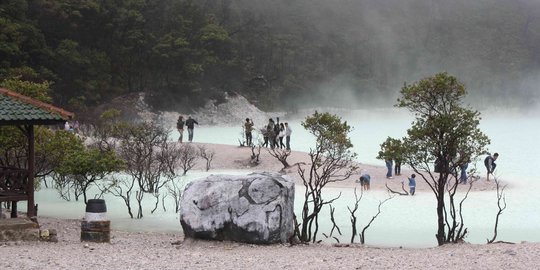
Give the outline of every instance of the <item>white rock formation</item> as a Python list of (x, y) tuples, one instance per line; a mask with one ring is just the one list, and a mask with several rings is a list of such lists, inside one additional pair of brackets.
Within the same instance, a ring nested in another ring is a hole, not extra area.
[(284, 243), (293, 235), (294, 227), (293, 213), (294, 205), (294, 184), (292, 180), (276, 173), (262, 172), (264, 173), (253, 173), (245, 176), (213, 175), (203, 179), (196, 180), (188, 184), (181, 199), (180, 210), (180, 221), (186, 237), (217, 240), (228, 240), (259, 244)]

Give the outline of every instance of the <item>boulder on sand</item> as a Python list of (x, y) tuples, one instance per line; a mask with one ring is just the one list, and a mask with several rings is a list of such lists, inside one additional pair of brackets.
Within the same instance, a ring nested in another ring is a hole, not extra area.
[(275, 173), (263, 172), (241, 176), (223, 175), (213, 175), (192, 182), (187, 185), (180, 202), (180, 221), (186, 237), (214, 240), (229, 240), (241, 242), (259, 244), (284, 243), (293, 235), (294, 229), (293, 211), (294, 207), (294, 182), (286, 176)]

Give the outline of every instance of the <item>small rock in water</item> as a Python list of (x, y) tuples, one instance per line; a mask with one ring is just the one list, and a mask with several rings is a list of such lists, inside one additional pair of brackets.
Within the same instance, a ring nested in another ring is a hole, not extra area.
[(89, 248), (89, 244), (84, 244), (83, 248), (84, 247), (85, 248)]

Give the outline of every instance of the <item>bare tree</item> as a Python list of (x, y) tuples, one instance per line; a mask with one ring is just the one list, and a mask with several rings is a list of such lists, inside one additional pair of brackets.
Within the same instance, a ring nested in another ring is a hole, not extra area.
[(105, 189), (109, 190), (110, 194), (111, 194), (122, 199), (127, 208), (128, 213), (130, 218), (134, 218), (134, 216), (131, 203), (131, 199), (133, 194), (133, 190), (135, 186), (136, 180), (134, 177), (115, 177), (110, 180), (109, 185), (104, 187)]
[(357, 169), (353, 162), (356, 154), (350, 151), (352, 147), (348, 134), (351, 128), (346, 122), (342, 122), (340, 118), (334, 115), (327, 113), (321, 113), (315, 112), (312, 116), (308, 116), (302, 124), (306, 129), (316, 137), (316, 144), (315, 148), (310, 150), (309, 156), (312, 164), (306, 168), (298, 164), (298, 172), (305, 188), (301, 227), (299, 238), (302, 242), (316, 241), (318, 226), (318, 216), (323, 206), (332, 203), (340, 197), (341, 193), (338, 196), (328, 200), (324, 199), (322, 192), (325, 186), (329, 183), (341, 181), (348, 179)]
[(395, 197), (391, 196), (384, 200), (379, 202), (377, 213), (373, 216), (366, 226), (364, 227), (359, 235), (361, 244), (365, 244), (365, 234), (366, 230), (370, 227), (374, 220), (378, 217), (381, 212), (381, 209), (382, 205), (393, 198)]
[(459, 202), (460, 203), (456, 206), (455, 198), (457, 190), (458, 183), (458, 179), (457, 174), (450, 177), (448, 177), (447, 194), (448, 192), (449, 202), (448, 206), (445, 205), (444, 210), (444, 218), (446, 226), (448, 233), (447, 237), (448, 241), (457, 242), (463, 241), (469, 231), (464, 227), (463, 210), (463, 204), (468, 197), (473, 185), (476, 180), (472, 179), (469, 181), (468, 188), (466, 192)]
[(351, 209), (348, 205), (347, 207), (349, 212), (351, 216), (350, 220), (351, 222), (352, 227), (351, 244), (354, 243), (355, 238), (357, 233), (357, 228), (356, 224), (357, 222), (356, 211), (358, 210), (359, 204), (363, 196), (363, 189), (361, 189), (360, 196), (357, 195), (357, 192), (355, 187), (354, 191), (355, 199), (355, 203), (353, 209)]
[(180, 204), (180, 200), (182, 196), (184, 188), (185, 188), (185, 180), (181, 177), (169, 182), (166, 187), (170, 195), (174, 198), (175, 206), (175, 212), (177, 213), (179, 212)]
[(282, 171), (283, 171), (286, 169), (291, 167), (287, 161), (287, 158), (290, 156), (291, 152), (290, 150), (282, 149), (276, 147), (274, 148), (266, 148), (269, 154), (275, 158), (280, 161), (283, 166)]
[(215, 151), (207, 149), (206, 146), (202, 145), (198, 145), (199, 152), (199, 156), (206, 161), (206, 171), (209, 171), (211, 167), (211, 163), (215, 155)]
[(389, 192), (391, 193), (400, 195), (405, 196), (409, 195), (409, 192), (406, 191), (404, 186), (404, 182), (402, 180), (401, 185), (403, 191), (404, 192), (396, 191), (392, 189), (388, 186), (388, 183), (385, 184), (386, 187)]
[(159, 193), (160, 188), (164, 186), (169, 177), (163, 177), (175, 171), (171, 167), (177, 158), (174, 153), (175, 149), (168, 143), (168, 131), (162, 127), (152, 122), (144, 122), (137, 124), (121, 123), (117, 128), (119, 140), (119, 146), (117, 150), (126, 163), (126, 172), (131, 178), (135, 179), (136, 189), (128, 184), (130, 194), (134, 191), (136, 200), (138, 204), (137, 218), (143, 218), (143, 210), (142, 203), (145, 193)]
[[(334, 215), (335, 211), (335, 207), (334, 207), (331, 205), (329, 205), (330, 211), (330, 218), (333, 225), (329, 236), (332, 237), (335, 228), (339, 234), (340, 235), (342, 235), (341, 231), (339, 227), (336, 223)], [(338, 241), (339, 243), (339, 240)]]
[(501, 186), (500, 181), (496, 178), (498, 177), (494, 177), (494, 179), (496, 186), (497, 195), (497, 199), (498, 213), (497, 211), (494, 227), (494, 233), (492, 238), (490, 239), (486, 239), (488, 244), (492, 243), (496, 240), (498, 233), (498, 228), (499, 220), (500, 216), (506, 208), (507, 206), (504, 192), (506, 187), (506, 185)]
[(262, 147), (260, 142), (258, 145), (252, 144), (250, 147), (251, 151), (250, 164), (254, 165), (258, 165), (260, 161), (260, 155), (261, 149)]
[(198, 157), (197, 153), (194, 147), (190, 144), (182, 144), (179, 148), (178, 147), (180, 167), (181, 167), (183, 171), (182, 175), (186, 175), (188, 171), (192, 169), (196, 164), (195, 163)]

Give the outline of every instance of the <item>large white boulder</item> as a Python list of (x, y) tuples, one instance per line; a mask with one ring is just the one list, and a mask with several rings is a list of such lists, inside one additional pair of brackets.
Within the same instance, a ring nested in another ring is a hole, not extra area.
[(260, 244), (283, 243), (287, 242), (294, 232), (293, 212), (294, 208), (294, 182), (286, 176), (282, 176), (276, 173), (262, 172), (242, 176), (222, 175), (212, 175), (202, 179), (196, 180), (188, 184), (181, 199), (180, 208), (180, 221), (186, 237), (219, 240), (229, 240), (241, 242)]

